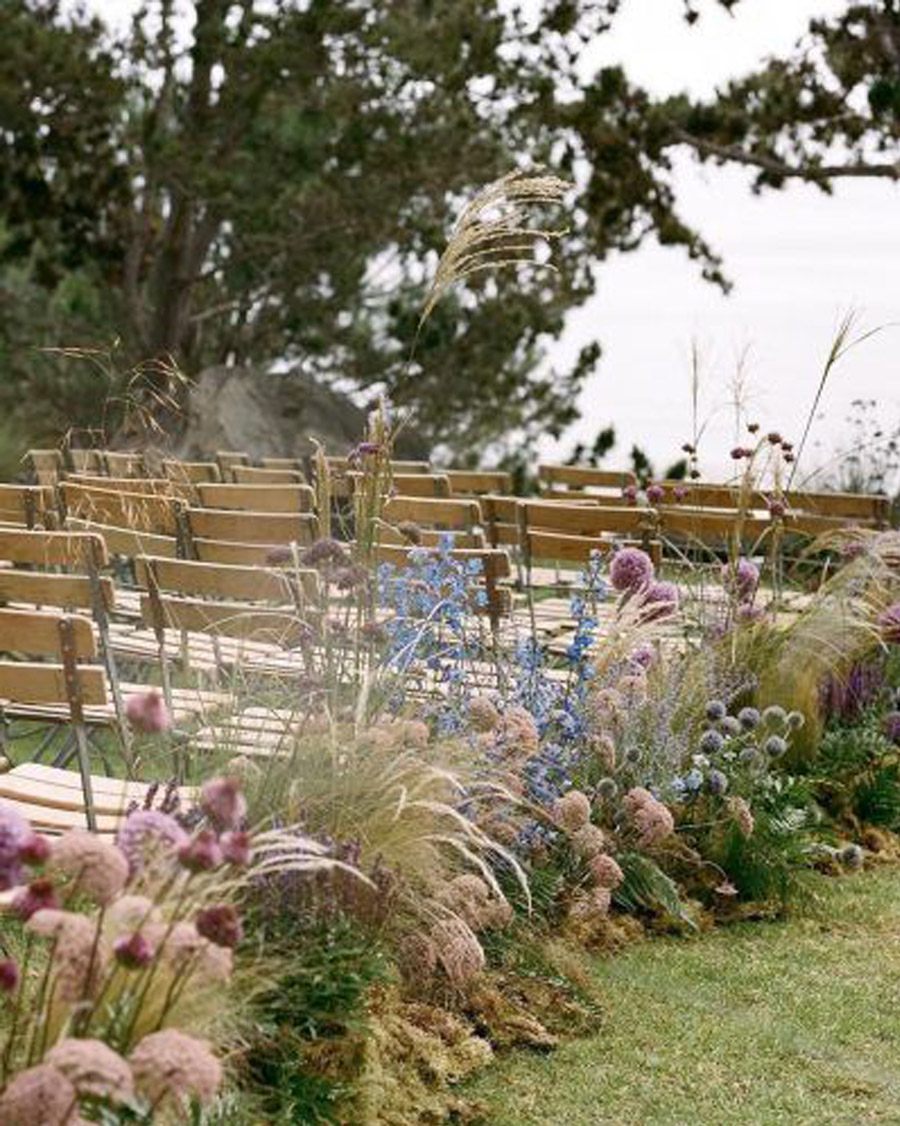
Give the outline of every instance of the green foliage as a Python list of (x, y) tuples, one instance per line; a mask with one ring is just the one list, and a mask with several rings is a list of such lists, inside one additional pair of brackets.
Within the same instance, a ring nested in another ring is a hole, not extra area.
[(635, 852), (627, 852), (616, 856), (625, 879), (613, 894), (616, 905), (632, 913), (651, 912), (661, 912), (692, 929), (696, 929), (696, 923), (682, 901), (677, 885), (653, 860), (643, 854)]
[(874, 711), (865, 716), (861, 723), (834, 728), (825, 734), (813, 765), (810, 783), (814, 786), (818, 799), (830, 815), (840, 821), (853, 820), (893, 831), (900, 831), (900, 752), (885, 737), (880, 728), (880, 715)]

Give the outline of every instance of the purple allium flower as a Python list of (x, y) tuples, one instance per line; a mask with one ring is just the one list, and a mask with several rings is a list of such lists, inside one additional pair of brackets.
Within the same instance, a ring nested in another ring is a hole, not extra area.
[(655, 505), (663, 501), (666, 495), (666, 490), (661, 484), (653, 483), (646, 487), (646, 496), (649, 503)]
[(764, 619), (766, 614), (765, 608), (760, 606), (754, 606), (749, 603), (743, 603), (738, 606), (736, 613), (737, 620), (742, 624), (754, 624)]
[(178, 851), (178, 858), (184, 867), (196, 872), (214, 870), (222, 861), (222, 853), (216, 834), (210, 830), (201, 830), (194, 838), (181, 845)]
[(673, 583), (666, 581), (655, 581), (648, 584), (642, 593), (642, 606), (644, 610), (643, 616), (646, 621), (657, 620), (670, 616), (678, 610), (680, 598), (677, 586)]
[(14, 914), (22, 920), (30, 919), (36, 912), (46, 909), (56, 910), (60, 906), (52, 881), (45, 878), (39, 878), (17, 892), (12, 901), (11, 908)]
[(244, 867), (249, 864), (252, 856), (249, 833), (242, 831), (235, 831), (222, 834), (219, 842), (224, 860), (228, 863), (237, 867)]
[(20, 979), (20, 974), (18, 966), (14, 960), (7, 958), (0, 961), (0, 992), (11, 994), (16, 990)]
[(734, 566), (727, 563), (722, 565), (721, 572), (723, 586), (741, 601), (746, 602), (752, 601), (757, 589), (760, 577), (759, 570), (756, 565), (746, 558), (740, 558)]
[(150, 963), (154, 956), (154, 950), (148, 939), (138, 931), (129, 935), (118, 938), (115, 942), (113, 948), (114, 956), (119, 963), (127, 968), (134, 969), (142, 968)]
[(303, 565), (308, 567), (323, 568), (331, 566), (345, 566), (350, 562), (345, 547), (334, 539), (325, 538), (316, 541), (302, 553), (300, 560)]
[(616, 591), (635, 593), (649, 584), (654, 578), (655, 570), (652, 560), (647, 553), (638, 548), (627, 547), (621, 549), (614, 554), (610, 566), (610, 581)]
[(29, 825), (12, 805), (0, 801), (0, 866), (5, 867), (16, 865), (19, 859), (19, 851), (22, 843), (29, 833)]
[(674, 499), (677, 501), (682, 501), (689, 495), (690, 491), (689, 487), (680, 483), (674, 487), (673, 491)]
[(48, 838), (32, 831), (28, 831), (19, 848), (19, 858), (22, 863), (34, 867), (43, 865), (50, 855), (51, 845)]
[(882, 638), (887, 644), (900, 645), (900, 602), (893, 604), (879, 615), (878, 622)]
[(622, 497), (631, 505), (636, 505), (638, 500), (638, 488), (634, 485), (628, 485), (622, 488)]
[(187, 834), (174, 818), (157, 810), (142, 810), (133, 811), (118, 830), (117, 845), (128, 861), (130, 874), (133, 876), (143, 868), (154, 852), (173, 853), (188, 841)]
[(231, 904), (218, 904), (201, 910), (195, 917), (195, 926), (200, 935), (219, 946), (234, 948), (243, 938), (243, 928), (237, 912)]
[(894, 711), (887, 714), (883, 721), (883, 731), (886, 738), (896, 746), (900, 746), (900, 711)]
[(126, 701), (125, 710), (128, 721), (133, 730), (142, 734), (156, 734), (170, 729), (172, 725), (172, 717), (160, 693), (154, 690), (143, 693), (132, 694)]
[(204, 784), (201, 791), (200, 805), (206, 815), (219, 831), (238, 828), (247, 811), (246, 801), (243, 794), (241, 780), (232, 776), (224, 776), (211, 779)]
[(652, 645), (648, 642), (637, 647), (629, 656), (629, 662), (641, 669), (645, 670), (651, 667), (654, 662), (656, 657), (656, 653)]

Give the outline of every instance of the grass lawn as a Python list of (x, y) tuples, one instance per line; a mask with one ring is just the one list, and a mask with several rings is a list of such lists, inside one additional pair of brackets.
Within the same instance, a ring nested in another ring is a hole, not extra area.
[(466, 1090), (489, 1107), (485, 1120), (495, 1126), (610, 1124), (823, 1124), (900, 1123), (900, 872), (885, 869), (851, 878), (822, 880), (817, 915), (780, 923), (747, 923), (693, 939), (652, 940), (597, 963), (596, 973), (606, 1017), (598, 1036), (569, 1042), (548, 1056), (520, 1053), (502, 1057)]

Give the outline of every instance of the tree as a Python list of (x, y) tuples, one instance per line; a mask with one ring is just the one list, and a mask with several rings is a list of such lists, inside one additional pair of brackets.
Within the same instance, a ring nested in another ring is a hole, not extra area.
[[(36, 388), (60, 406), (53, 424), (90, 420), (97, 401), (58, 356), (35, 352), (34, 345), (117, 344), (121, 368), (170, 355), (188, 375), (211, 363), (260, 364), (283, 360), (364, 392), (385, 388), (396, 402), (411, 407), (428, 440), (473, 457), (503, 435), (557, 434), (575, 418), (578, 389), (599, 360), (599, 342), (590, 342), (570, 372), (547, 369), (545, 346), (562, 332), (567, 312), (591, 296), (605, 256), (652, 239), (684, 248), (711, 282), (728, 288), (717, 255), (679, 216), (671, 176), (672, 153), (687, 145), (699, 159), (753, 164), (760, 189), (800, 176), (827, 188), (836, 176), (869, 174), (896, 178), (898, 13), (894, 0), (854, 4), (842, 20), (812, 26), (820, 50), (773, 62), (704, 105), (680, 97), (655, 101), (614, 67), (584, 79), (577, 69), (584, 44), (612, 26), (620, 0), (544, 0), (537, 22), (520, 8), (485, 0), (196, 0), (190, 28), (177, 20), (173, 0), (147, 0), (124, 35), (115, 36), (97, 19), (54, 0), (6, 0), (0, 58), (0, 353), (8, 374), (3, 405), (33, 401)], [(570, 227), (554, 249), (555, 273), (527, 267), (471, 280), (434, 310), (408, 363), (427, 279), (462, 200), (516, 163), (568, 174), (576, 184), (569, 213), (548, 220)], [(686, 4), (686, 18), (696, 21), (703, 7)]]

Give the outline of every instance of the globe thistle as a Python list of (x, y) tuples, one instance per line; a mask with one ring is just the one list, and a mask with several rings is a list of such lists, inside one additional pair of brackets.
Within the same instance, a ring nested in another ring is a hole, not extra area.
[(724, 736), (719, 731), (712, 729), (708, 729), (701, 735), (698, 746), (701, 752), (706, 755), (714, 755), (718, 753), (723, 749), (725, 742)]
[(720, 729), (727, 738), (735, 737), (741, 734), (742, 728), (740, 721), (735, 716), (727, 715), (720, 721)]
[(638, 763), (641, 761), (642, 755), (641, 749), (637, 746), (632, 746), (626, 750), (624, 758), (626, 763), (633, 765)]
[(747, 706), (741, 709), (738, 713), (738, 720), (742, 728), (746, 731), (752, 731), (759, 725), (760, 719), (760, 713), (756, 708)]
[(80, 1000), (89, 984), (88, 975), (93, 970), (95, 977), (100, 975), (104, 958), (103, 945), (96, 942), (96, 925), (84, 915), (62, 910), (48, 908), (39, 910), (32, 915), (25, 924), (26, 929), (38, 936), (55, 940), (53, 949), (54, 995), (58, 1000), (68, 1002)]
[(783, 726), (787, 724), (788, 717), (784, 708), (778, 705), (770, 705), (763, 710), (762, 718), (765, 723), (772, 725), (777, 724)]
[(73, 1114), (77, 1101), (77, 1094), (72, 1084), (61, 1072), (48, 1064), (39, 1064), (15, 1075), (0, 1095), (0, 1122), (7, 1123), (11, 1126), (66, 1126), (73, 1121)]
[(788, 749), (786, 741), (780, 736), (776, 735), (771, 735), (765, 741), (764, 746), (764, 750), (769, 757), (774, 760), (778, 759), (784, 756)]
[(20, 978), (20, 972), (17, 964), (13, 959), (7, 958), (0, 960), (0, 992), (7, 994), (11, 994), (17, 989)]
[(751, 744), (741, 749), (738, 756), (738, 761), (745, 766), (754, 766), (759, 765), (760, 759), (758, 747)]
[(684, 786), (688, 792), (695, 793), (699, 791), (703, 783), (703, 774), (699, 769), (693, 768), (684, 776), (683, 780)]
[(554, 819), (560, 827), (569, 832), (575, 832), (589, 823), (591, 810), (589, 798), (582, 792), (575, 789), (555, 800), (552, 811)]
[(618, 793), (618, 786), (616, 782), (613, 778), (606, 777), (601, 780), (597, 787), (598, 796), (605, 801), (609, 801), (615, 798)]
[(715, 699), (707, 702), (705, 709), (705, 716), (709, 722), (718, 722), (724, 719), (727, 714), (727, 709), (725, 703), (719, 700)]
[(589, 745), (592, 753), (606, 770), (611, 771), (616, 768), (616, 746), (611, 736), (604, 733), (591, 737)]
[(194, 1099), (203, 1105), (211, 1102), (220, 1088), (222, 1080), (222, 1067), (206, 1043), (174, 1029), (166, 1029), (146, 1035), (131, 1052), (130, 1061), (135, 1084), (138, 1090), (158, 1111), (175, 1109), (176, 1113), (183, 1110), (186, 1103)]
[(666, 581), (651, 582), (642, 592), (642, 616), (645, 621), (656, 621), (669, 617), (679, 609), (680, 597), (678, 588), (674, 583)]
[(900, 602), (893, 604), (880, 614), (878, 618), (878, 623), (883, 641), (892, 645), (900, 645)]
[(727, 563), (722, 565), (721, 572), (722, 581), (725, 589), (740, 601), (745, 602), (752, 601), (758, 587), (760, 578), (759, 570), (753, 562), (745, 558), (740, 558), (734, 566)]
[(717, 769), (711, 769), (707, 777), (707, 785), (710, 793), (716, 796), (722, 796), (727, 792), (729, 784), (727, 776), (721, 771)]
[(664, 501), (666, 494), (665, 487), (658, 483), (652, 483), (646, 487), (646, 496), (649, 504), (656, 505)]
[(615, 590), (624, 593), (637, 593), (654, 580), (655, 570), (651, 557), (639, 548), (626, 547), (619, 550), (613, 555), (609, 570), (610, 580)]
[(210, 830), (202, 830), (193, 838), (188, 840), (179, 847), (177, 855), (181, 865), (193, 872), (211, 871), (219, 866), (222, 862), (222, 853), (216, 834)]
[(731, 796), (726, 803), (730, 814), (737, 825), (740, 832), (745, 838), (749, 838), (753, 833), (755, 824), (751, 809), (745, 799), (739, 796)]
[(496, 728), (500, 719), (500, 715), (491, 699), (483, 695), (471, 697), (468, 706), (468, 715), (473, 728), (480, 732), (489, 732)]
[(131, 1069), (126, 1061), (102, 1041), (95, 1039), (66, 1038), (59, 1041), (45, 1057), (45, 1061), (68, 1079), (79, 1095), (99, 1100), (106, 1100), (118, 1104), (131, 1102), (135, 1096)]
[(14, 896), (11, 903), (11, 910), (20, 920), (27, 920), (39, 910), (59, 908), (60, 904), (57, 896), (55, 887), (51, 880), (42, 877), (33, 881), (26, 886), (19, 889)]
[(223, 776), (208, 780), (202, 787), (200, 797), (200, 807), (218, 831), (235, 829), (239, 827), (247, 812), (246, 800), (243, 794), (241, 780), (233, 776)]
[(53, 844), (48, 869), (51, 874), (67, 878), (70, 882), (70, 890), (83, 894), (97, 905), (105, 905), (112, 901), (123, 889), (129, 874), (128, 860), (121, 850), (105, 839), (87, 830), (73, 829), (66, 832)]
[(195, 924), (198, 934), (218, 946), (233, 948), (239, 944), (243, 936), (243, 929), (237, 910), (231, 904), (219, 904), (202, 909), (195, 917)]
[(464, 986), (484, 969), (485, 963), (484, 951), (470, 927), (461, 918), (451, 918), (438, 923), (432, 928), (430, 937), (435, 948), (438, 960), (451, 983), (458, 987)]
[(126, 699), (125, 710), (126, 717), (133, 730), (141, 734), (156, 734), (169, 730), (172, 726), (172, 717), (164, 700), (158, 691), (152, 690), (147, 692), (133, 694)]
[(582, 860), (589, 861), (604, 852), (606, 848), (606, 840), (605, 836), (600, 828), (589, 823), (569, 834), (569, 841), (574, 853)]
[(787, 718), (787, 724), (790, 729), (795, 731), (803, 728), (806, 722), (805, 715), (801, 712), (795, 710), (788, 713)]
[(250, 862), (252, 858), (251, 839), (249, 834), (244, 831), (225, 832), (220, 838), (219, 843), (223, 859), (227, 863), (236, 867), (246, 867)]
[(117, 837), (117, 846), (127, 859), (130, 876), (135, 876), (156, 859), (174, 855), (189, 839), (184, 829), (169, 815), (156, 810), (134, 810), (126, 819), (120, 828)]
[(857, 844), (851, 843), (840, 849), (839, 858), (843, 865), (852, 870), (858, 870), (862, 868), (864, 863), (864, 853), (861, 847)]
[(624, 879), (624, 875), (621, 868), (614, 858), (605, 853), (594, 857), (590, 860), (589, 865), (592, 877), (597, 886), (608, 889), (613, 890), (620, 886)]

